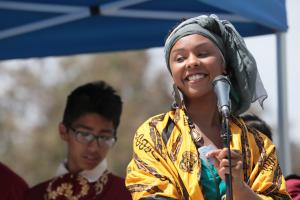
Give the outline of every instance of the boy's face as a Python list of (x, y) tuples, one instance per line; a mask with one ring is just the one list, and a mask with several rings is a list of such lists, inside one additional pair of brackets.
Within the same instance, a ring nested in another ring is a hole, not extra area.
[(106, 156), (110, 147), (110, 146), (103, 142), (98, 142), (94, 139), (93, 141), (89, 142), (83, 142), (83, 137), (88, 135), (91, 136), (103, 136), (106, 138), (114, 138), (114, 131), (113, 122), (97, 114), (93, 113), (89, 113), (84, 115), (83, 115), (73, 122), (70, 127), (66, 127), (62, 124), (59, 125), (59, 131), (62, 138), (67, 144), (68, 148), (67, 166), (70, 172), (78, 172), (84, 170), (90, 170), (96, 167)]

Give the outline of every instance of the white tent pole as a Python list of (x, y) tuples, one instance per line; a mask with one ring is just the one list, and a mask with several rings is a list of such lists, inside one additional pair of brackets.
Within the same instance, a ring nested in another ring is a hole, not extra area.
[[(101, 14), (105, 16), (129, 17), (136, 18), (154, 19), (179, 20), (183, 18), (189, 18), (201, 15), (208, 15), (211, 13), (205, 12), (191, 12), (169, 11), (162, 11), (148, 10), (126, 9), (111, 9), (109, 6), (108, 10), (105, 6), (100, 6)], [(240, 16), (233, 14), (226, 14), (216, 13), (220, 19), (224, 19), (228, 20), (232, 22), (240, 22), (247, 23), (247, 22), (251, 23), (252, 21), (241, 16)]]
[(19, 35), (24, 34), (43, 29), (79, 20), (90, 16), (90, 11), (88, 7), (80, 6), (72, 6), (52, 4), (31, 3), (27, 2), (7, 1), (0, 1), (0, 9), (16, 10), (27, 11), (37, 12), (56, 13), (61, 13), (63, 14), (50, 18), (44, 19), (30, 23), (14, 27), (11, 27), (0, 31), (0, 40), (7, 39), (7, 38)]
[(87, 11), (83, 11), (79, 13), (74, 13), (63, 15), (56, 17), (28, 24), (3, 30), (0, 31), (0, 40), (6, 39), (14, 36), (32, 32), (35, 31), (63, 24), (86, 18), (90, 16), (90, 13), (88, 9), (85, 10)]
[(277, 55), (277, 73), (278, 107), (278, 116), (277, 120), (278, 120), (277, 124), (278, 130), (278, 150), (277, 152), (279, 157), (279, 161), (284, 175), (287, 175), (291, 173), (291, 160), (289, 140), (288, 112), (287, 101), (287, 78), (286, 47), (286, 37), (285, 33), (276, 33)]

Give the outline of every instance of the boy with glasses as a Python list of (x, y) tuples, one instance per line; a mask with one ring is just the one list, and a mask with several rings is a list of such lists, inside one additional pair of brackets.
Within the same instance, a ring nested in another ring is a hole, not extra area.
[(76, 200), (95, 199), (123, 199), (121, 200), (131, 199), (130, 194), (125, 187), (124, 179), (116, 176), (107, 170), (106, 156), (111, 147), (116, 143), (116, 131), (119, 124), (122, 107), (122, 102), (120, 97), (111, 86), (102, 81), (88, 83), (77, 88), (68, 96), (67, 102), (62, 121), (59, 125), (59, 132), (62, 139), (66, 142), (68, 151), (66, 160), (59, 165), (56, 177), (32, 188), (26, 193), (26, 199), (34, 200), (35, 199), (72, 199)]

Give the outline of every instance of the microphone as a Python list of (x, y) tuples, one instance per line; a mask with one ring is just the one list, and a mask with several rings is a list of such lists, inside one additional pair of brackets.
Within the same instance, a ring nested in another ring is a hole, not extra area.
[(226, 76), (222, 75), (218, 75), (220, 76), (215, 77), (212, 83), (214, 91), (217, 97), (218, 101), (218, 109), (221, 114), (223, 114), (224, 117), (229, 117), (229, 115), (231, 111), (231, 104), (229, 96), (230, 90), (230, 86), (231, 84), (229, 80)]

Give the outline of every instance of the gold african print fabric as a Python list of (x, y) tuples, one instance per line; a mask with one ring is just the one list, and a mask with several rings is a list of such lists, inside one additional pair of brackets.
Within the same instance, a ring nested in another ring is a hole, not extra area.
[[(199, 159), (197, 150), (190, 135), (190, 129), (183, 110), (178, 109), (175, 111), (171, 111), (165, 114), (158, 115), (149, 119), (141, 125), (134, 136), (133, 145), (134, 152), (133, 157), (127, 168), (126, 185), (128, 190), (131, 192), (133, 199), (139, 199), (145, 197), (151, 197), (159, 199), (159, 197), (168, 197), (169, 199), (200, 200), (204, 200), (204, 196), (201, 189), (201, 183), (198, 182), (201, 170), (201, 164)], [(290, 199), (286, 190), (285, 181), (283, 176), (277, 159), (275, 147), (267, 137), (255, 130), (250, 130), (241, 119), (232, 117), (230, 123), (230, 127), (232, 134), (231, 148), (241, 150), (243, 157), (244, 180), (249, 186), (255, 192), (263, 199)]]
[(89, 183), (84, 177), (77, 174), (75, 174), (69, 173), (58, 177), (49, 182), (48, 186), (46, 190), (46, 194), (44, 199), (49, 200), (61, 200), (65, 199), (72, 200), (79, 200), (90, 199), (88, 200), (98, 199), (102, 192), (105, 185), (107, 184), (108, 180), (108, 173), (110, 173), (106, 170), (103, 174), (97, 181), (93, 183)]

